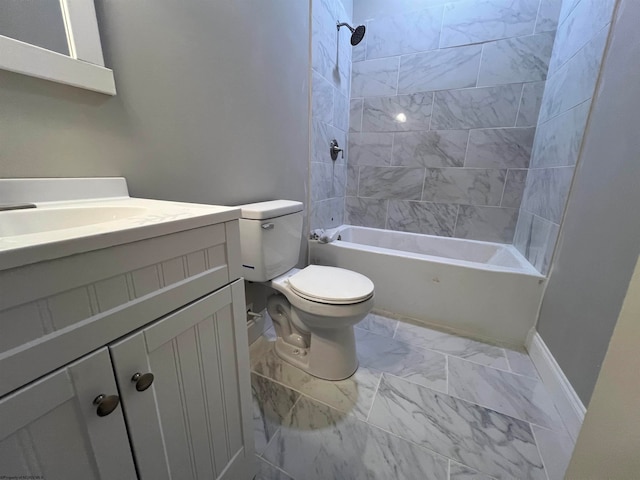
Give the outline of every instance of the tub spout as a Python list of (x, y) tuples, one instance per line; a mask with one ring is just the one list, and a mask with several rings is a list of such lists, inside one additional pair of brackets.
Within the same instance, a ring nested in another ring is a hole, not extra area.
[(339, 229), (325, 230), (321, 229), (317, 229), (312, 232), (311, 238), (317, 240), (321, 243), (331, 243), (338, 239), (339, 239), (340, 233)]

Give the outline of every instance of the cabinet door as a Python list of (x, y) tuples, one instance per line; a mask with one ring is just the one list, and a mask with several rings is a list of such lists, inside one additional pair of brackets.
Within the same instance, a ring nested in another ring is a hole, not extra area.
[[(228, 479), (233, 480), (251, 479), (253, 475), (253, 440), (251, 426), (249, 363), (244, 300), (244, 284), (241, 280), (199, 300), (110, 346), (111, 352), (139, 475), (142, 480)], [(132, 378), (138, 373), (142, 376), (149, 373), (154, 375), (152, 385), (140, 392)]]
[[(136, 474), (122, 411), (119, 405), (102, 411), (106, 416), (97, 416), (97, 406), (92, 402), (101, 394), (108, 396), (117, 395), (117, 389), (107, 348), (102, 348), (94, 353), (6, 396), (0, 400), (0, 475), (4, 478), (40, 478), (48, 480), (91, 479), (111, 479), (115, 480), (136, 479)], [(110, 397), (111, 402), (118, 397)]]

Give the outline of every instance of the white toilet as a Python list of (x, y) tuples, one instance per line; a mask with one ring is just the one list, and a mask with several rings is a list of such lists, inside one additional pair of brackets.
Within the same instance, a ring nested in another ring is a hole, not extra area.
[(264, 283), (279, 292), (268, 299), (267, 309), (273, 321), (277, 336), (275, 351), (280, 358), (317, 377), (329, 380), (342, 380), (352, 375), (358, 367), (353, 326), (364, 318), (372, 309), (374, 301), (374, 283), (362, 274), (339, 268), (313, 265), (301, 270), (294, 268), (298, 260), (303, 224), (303, 203), (283, 200), (240, 205), (242, 212), (240, 223), (241, 249), (244, 276), (246, 280)]

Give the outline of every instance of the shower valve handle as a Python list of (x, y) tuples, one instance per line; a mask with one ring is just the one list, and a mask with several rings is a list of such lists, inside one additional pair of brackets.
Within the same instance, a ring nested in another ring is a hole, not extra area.
[(330, 154), (333, 161), (337, 160), (338, 154), (341, 154), (343, 159), (344, 159), (344, 149), (340, 148), (338, 143), (336, 139), (332, 139), (330, 143)]

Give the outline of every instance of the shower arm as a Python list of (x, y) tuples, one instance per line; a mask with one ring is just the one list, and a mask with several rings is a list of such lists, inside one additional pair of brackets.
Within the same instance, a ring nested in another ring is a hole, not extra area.
[(345, 26), (350, 30), (352, 34), (355, 32), (355, 28), (354, 28), (350, 25), (348, 23), (342, 22), (343, 23), (337, 22), (337, 28), (339, 31), (340, 27)]

